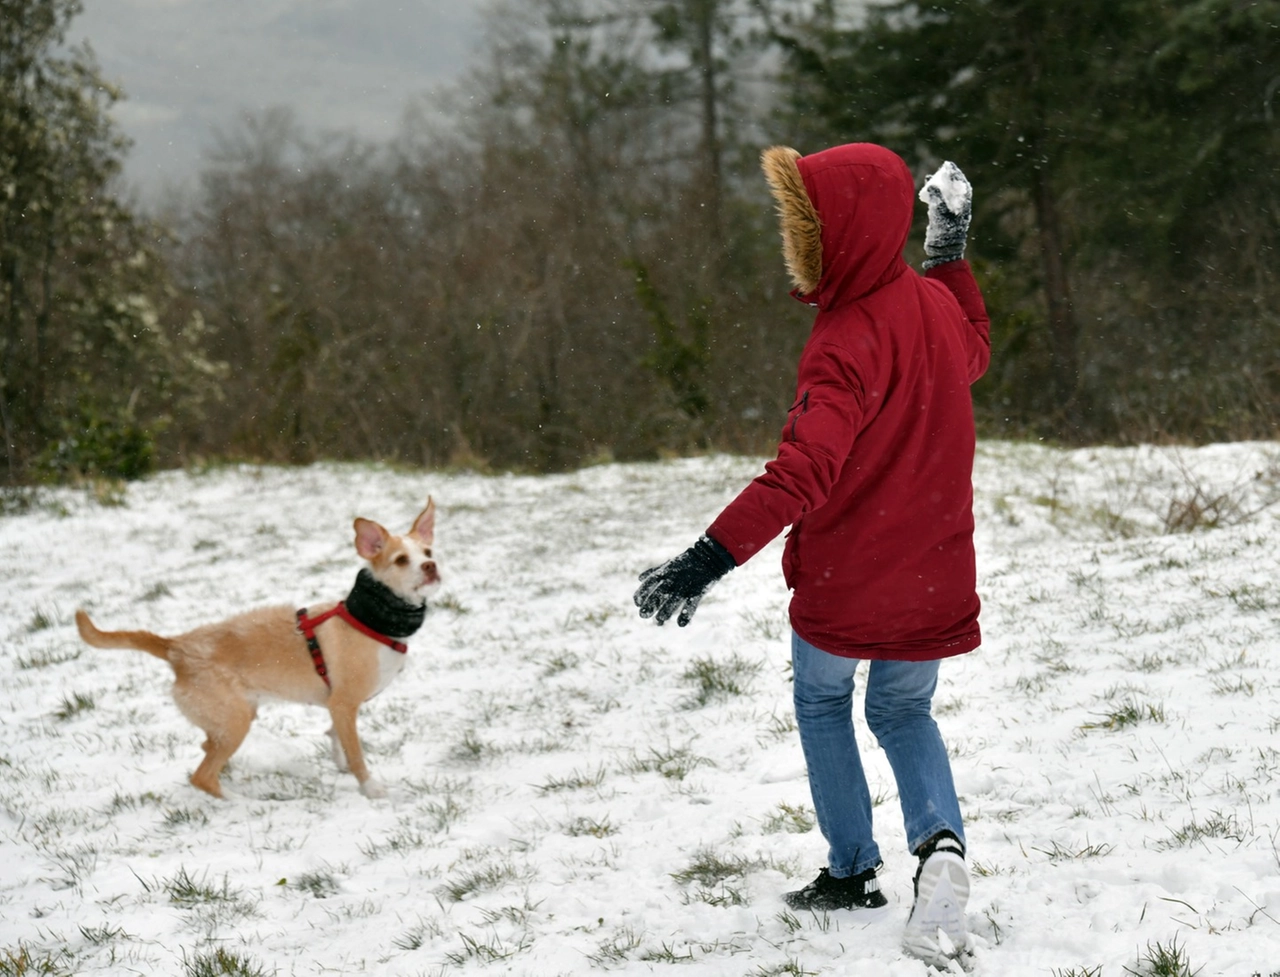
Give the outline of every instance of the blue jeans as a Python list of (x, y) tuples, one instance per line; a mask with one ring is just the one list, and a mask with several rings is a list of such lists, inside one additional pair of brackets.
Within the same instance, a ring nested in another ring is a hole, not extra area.
[[(880, 864), (881, 856), (872, 832), (872, 803), (854, 734), (852, 715), (854, 676), (860, 660), (838, 656), (819, 650), (793, 632), (792, 643), (795, 712), (818, 824), (829, 845), (828, 870), (837, 879), (859, 873)], [(865, 699), (865, 714), (869, 727), (886, 753), (896, 780), (905, 825), (908, 848), (912, 852), (938, 832), (948, 828), (964, 841), (963, 825), (946, 748), (931, 714), (931, 701), (937, 684), (938, 661), (915, 662), (874, 660), (870, 662)]]

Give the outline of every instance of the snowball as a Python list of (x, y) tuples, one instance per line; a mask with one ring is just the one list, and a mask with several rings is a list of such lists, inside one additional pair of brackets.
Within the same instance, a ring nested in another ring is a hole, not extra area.
[(950, 211), (957, 213), (963, 210), (971, 198), (971, 187), (960, 168), (951, 161), (945, 161), (939, 169), (926, 180), (919, 193), (919, 198), (922, 202), (929, 203), (929, 187), (935, 187), (939, 190), (943, 202)]

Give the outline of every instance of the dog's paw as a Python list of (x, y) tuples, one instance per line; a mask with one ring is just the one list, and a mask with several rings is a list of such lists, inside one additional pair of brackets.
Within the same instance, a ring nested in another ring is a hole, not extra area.
[(389, 795), (387, 788), (374, 778), (370, 777), (360, 785), (360, 792), (369, 799), (386, 799)]

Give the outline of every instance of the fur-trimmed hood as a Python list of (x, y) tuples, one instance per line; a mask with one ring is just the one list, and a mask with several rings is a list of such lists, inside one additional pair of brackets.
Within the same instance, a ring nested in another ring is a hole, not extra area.
[(762, 153), (762, 167), (777, 204), (783, 242), (784, 259), (796, 289), (796, 297), (824, 309), (855, 300), (886, 284), (907, 270), (902, 254), (911, 225), (915, 199), (913, 178), (903, 159), (886, 148), (866, 142), (835, 147), (806, 157), (788, 147), (774, 146)]

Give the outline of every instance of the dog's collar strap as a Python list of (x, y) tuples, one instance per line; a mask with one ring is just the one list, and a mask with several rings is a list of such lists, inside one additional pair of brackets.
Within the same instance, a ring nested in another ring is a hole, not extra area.
[(346, 606), (344, 602), (340, 602), (337, 606), (315, 617), (310, 617), (304, 608), (298, 609), (296, 613), (298, 629), (305, 639), (317, 673), (327, 686), (331, 686), (327, 668), (315, 631), (324, 622), (335, 616), (339, 617), (358, 631), (373, 639), (402, 654), (406, 654), (409, 648), (402, 642), (374, 630), (355, 618)]
[(354, 584), (344, 603), (352, 618), (370, 631), (364, 632), (402, 639), (411, 636), (422, 626), (426, 612), (425, 602), (412, 603), (404, 599), (374, 577), (369, 568), (361, 568)]
[(357, 619), (350, 611), (344, 602), (340, 602), (338, 606), (328, 613), (337, 615), (358, 631), (373, 639), (402, 654), (408, 653), (408, 646), (402, 642), (375, 630)]
[(298, 629), (304, 637), (316, 671), (319, 676), (327, 686), (331, 687), (326, 665), (315, 631), (317, 626), (336, 612), (336, 608), (332, 611), (315, 618), (308, 617), (305, 608), (299, 608), (296, 613), (298, 624)]

